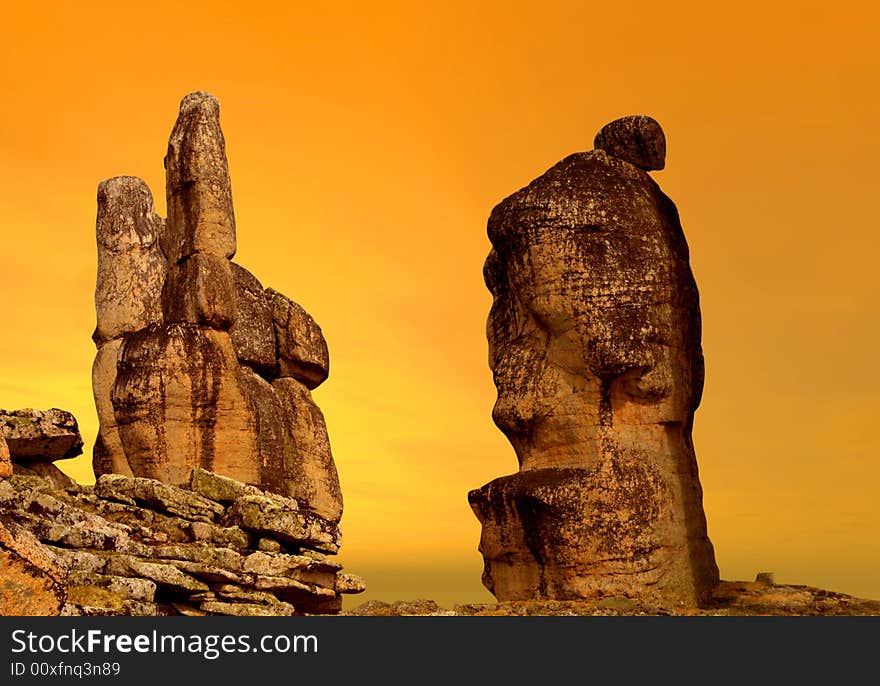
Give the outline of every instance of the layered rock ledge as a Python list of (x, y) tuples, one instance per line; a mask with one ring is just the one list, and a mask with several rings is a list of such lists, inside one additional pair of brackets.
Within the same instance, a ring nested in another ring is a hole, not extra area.
[(187, 615), (278, 616), (339, 613), (342, 594), (364, 591), (363, 579), (342, 571), (342, 566), (331, 557), (340, 547), (340, 533), (337, 525), (291, 499), (197, 468), (192, 471), (188, 485), (180, 487), (147, 478), (110, 474), (101, 476), (93, 487), (72, 483), (60, 488), (48, 478), (34, 474), (15, 474), (0, 482), (0, 610), (0, 615), (124, 615), (147, 616)]

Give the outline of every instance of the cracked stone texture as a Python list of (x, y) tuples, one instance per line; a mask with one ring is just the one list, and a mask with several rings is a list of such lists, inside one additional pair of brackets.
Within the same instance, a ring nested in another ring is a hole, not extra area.
[(13, 467), (10, 454), (9, 449), (2, 431), (0, 431), (0, 478), (6, 478), (12, 476), (13, 472)]
[(167, 263), (158, 243), (166, 223), (155, 211), (152, 193), (144, 181), (133, 176), (119, 176), (100, 182), (98, 189), (98, 212), (96, 224), (96, 233), (98, 252), (98, 267), (95, 296), (97, 323), (94, 339), (98, 344), (120, 337), (124, 334), (142, 329), (149, 324), (162, 321), (161, 293), (167, 270)]
[(200, 91), (187, 94), (180, 103), (179, 114), (170, 137), (165, 162), (168, 217), (166, 230), (160, 240), (164, 253), (171, 263), (178, 263), (196, 253), (204, 253), (230, 259), (236, 252), (236, 228), (233, 210), (232, 195), (224, 138), (220, 125), (220, 107), (216, 97)]
[(448, 610), (431, 600), (399, 601), (391, 603), (375, 600), (365, 602), (345, 614), (357, 616), (617, 616), (654, 616), (658, 615), (693, 616), (880, 616), (880, 601), (865, 599), (803, 585), (767, 584), (739, 581), (720, 581), (703, 608), (682, 608), (671, 605), (656, 604), (623, 596), (613, 596), (588, 600), (530, 600), (501, 602), (494, 604), (459, 604)]
[(60, 614), (67, 600), (65, 583), (66, 569), (58, 564), (53, 557), (46, 552), (35, 537), (21, 527), (0, 522), (0, 604), (0, 616), (55, 616)]
[(33, 462), (53, 462), (57, 460), (74, 458), (82, 453), (83, 443), (75, 417), (69, 412), (55, 408), (46, 410), (24, 409), (10, 411), (0, 410), (0, 426), (11, 461), (26, 464)]
[(493, 209), (487, 228), (492, 247), (483, 272), (493, 300), (487, 326), (490, 364), (498, 394), (492, 417), (515, 449), (520, 473), (500, 478), (469, 494), (469, 501), (483, 527), (480, 546), (485, 561), (484, 584), (502, 601), (545, 598), (572, 599), (625, 594), (692, 607), (704, 602), (719, 576), (708, 537), (691, 431), (704, 381), (698, 292), (689, 265), (688, 248), (674, 204), (642, 169), (601, 149), (571, 155)]
[(264, 376), (274, 377), (278, 366), (274, 325), (272, 315), (272, 307), (263, 287), (257, 278), (247, 270), (236, 263), (232, 263), (232, 274), (234, 282), (237, 311), (235, 322), (230, 331), (235, 349), (239, 360)]
[(341, 608), (341, 595), (364, 591), (364, 581), (358, 576), (342, 572), (342, 565), (326, 554), (338, 548), (339, 533), (336, 525), (301, 507), (298, 502), (198, 468), (187, 481), (195, 487), (178, 487), (155, 480), (114, 474), (103, 475), (95, 486), (71, 485), (59, 490), (49, 478), (31, 474), (0, 479), (0, 615), (61, 614), (66, 616), (211, 614), (276, 616), (337, 613)]
[(336, 523), (342, 514), (342, 497), (324, 420), (308, 391), (327, 379), (329, 363), (328, 347), (318, 324), (301, 306), (275, 290), (265, 289), (253, 274), (229, 260), (235, 253), (236, 233), (231, 186), (217, 99), (200, 91), (183, 98), (165, 158), (168, 220), (157, 217), (148, 187), (134, 176), (113, 178), (99, 185), (97, 233), (99, 264), (96, 297), (98, 351), (91, 374), (100, 427), (92, 458), (96, 476), (110, 473), (151, 478), (182, 486), (194, 468), (200, 467), (296, 500), (303, 509)]
[(329, 376), (329, 356), (326, 342), (321, 329), (310, 315), (299, 305), (280, 293), (268, 288), (266, 292), (270, 300), (278, 347), (279, 376), (293, 378), (302, 382), (311, 390), (321, 384)]

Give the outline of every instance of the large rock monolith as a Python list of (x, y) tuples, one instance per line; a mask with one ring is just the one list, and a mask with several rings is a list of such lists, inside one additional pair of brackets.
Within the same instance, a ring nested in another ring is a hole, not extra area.
[(277, 291), (264, 288), (255, 276), (230, 260), (236, 252), (236, 228), (225, 142), (216, 97), (197, 91), (183, 98), (165, 156), (167, 220), (157, 216), (147, 184), (133, 177), (116, 177), (99, 185), (97, 230), (99, 266), (96, 294), (98, 352), (93, 369), (93, 389), (101, 427), (93, 458), (96, 475), (115, 473), (182, 485), (194, 469), (202, 468), (289, 498), (334, 528), (342, 514), (342, 496), (323, 418), (308, 392), (326, 379), (329, 367), (326, 343), (320, 328), (303, 308)]
[(646, 116), (609, 124), (597, 138), (597, 149), (569, 156), (494, 208), (487, 227), (492, 246), (483, 274), (494, 299), (488, 322), (489, 360), (498, 394), (492, 418), (512, 444), (519, 461), (519, 473), (497, 479), (469, 494), (470, 503), (482, 525), (481, 550), (485, 562), (484, 583), (500, 600), (573, 599), (620, 595), (681, 606), (695, 606), (707, 598), (719, 577), (707, 531), (691, 431), (703, 384), (700, 308), (687, 245), (675, 206), (644, 170), (664, 167), (665, 140), (658, 124)]

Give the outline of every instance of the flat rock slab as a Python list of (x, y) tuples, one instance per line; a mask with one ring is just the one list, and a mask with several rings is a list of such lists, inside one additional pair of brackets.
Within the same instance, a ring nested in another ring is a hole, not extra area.
[(277, 601), (271, 605), (267, 605), (254, 603), (236, 602), (206, 601), (201, 603), (200, 608), (203, 612), (216, 615), (237, 616), (293, 616), (295, 607), (287, 603)]
[(120, 597), (120, 600), (132, 600), (152, 602), (154, 598), (156, 589), (156, 583), (148, 579), (116, 576), (90, 572), (71, 571), (68, 576), (70, 587), (68, 594), (68, 601), (83, 605), (96, 604), (83, 601), (87, 595), (101, 595), (108, 593)]
[(131, 573), (152, 581), (159, 585), (178, 592), (196, 592), (210, 590), (208, 585), (181, 571), (175, 566), (168, 564), (160, 564), (133, 559), (128, 562)]
[(341, 537), (337, 525), (308, 510), (300, 509), (296, 501), (276, 496), (260, 495), (246, 495), (236, 500), (227, 512), (227, 523), (234, 524), (258, 534), (267, 534), (280, 540), (312, 547), (325, 552), (334, 553), (338, 551)]
[(47, 410), (24, 409), (11, 411), (0, 410), (0, 426), (12, 461), (35, 461), (52, 462), (56, 460), (72, 458), (82, 454), (83, 443), (76, 420), (71, 413), (55, 408)]
[(344, 594), (355, 594), (360, 593), (366, 590), (366, 584), (363, 578), (355, 574), (342, 572), (338, 574), (336, 578), (335, 588), (336, 592)]
[(101, 497), (115, 500), (132, 505), (141, 502), (159, 510), (170, 513), (189, 520), (211, 522), (224, 512), (223, 506), (196, 493), (151, 479), (140, 477), (131, 477), (113, 474), (104, 474), (96, 481), (95, 492)]
[(59, 469), (54, 463), (49, 462), (31, 461), (26, 465), (19, 463), (15, 463), (12, 470), (14, 474), (36, 476), (47, 479), (51, 485), (53, 489), (60, 490), (71, 488), (76, 486), (76, 482)]

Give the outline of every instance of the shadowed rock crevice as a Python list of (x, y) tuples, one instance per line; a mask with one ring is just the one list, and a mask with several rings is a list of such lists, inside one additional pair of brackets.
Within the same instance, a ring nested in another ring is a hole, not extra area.
[(483, 527), (480, 547), (485, 563), (484, 583), (501, 600), (548, 598), (572, 600), (618, 594), (692, 607), (705, 600), (719, 578), (708, 536), (690, 431), (703, 384), (699, 299), (688, 261), (688, 249), (675, 206), (644, 171), (664, 168), (665, 138), (658, 124), (650, 117), (630, 117), (610, 123), (596, 136), (596, 150), (571, 155), (494, 208), (487, 227), (492, 249), (484, 267), (484, 279), (494, 298), (487, 325), (490, 365), (498, 392), (492, 418), (513, 445), (520, 464), (519, 474), (499, 478), (469, 494), (470, 502)]

